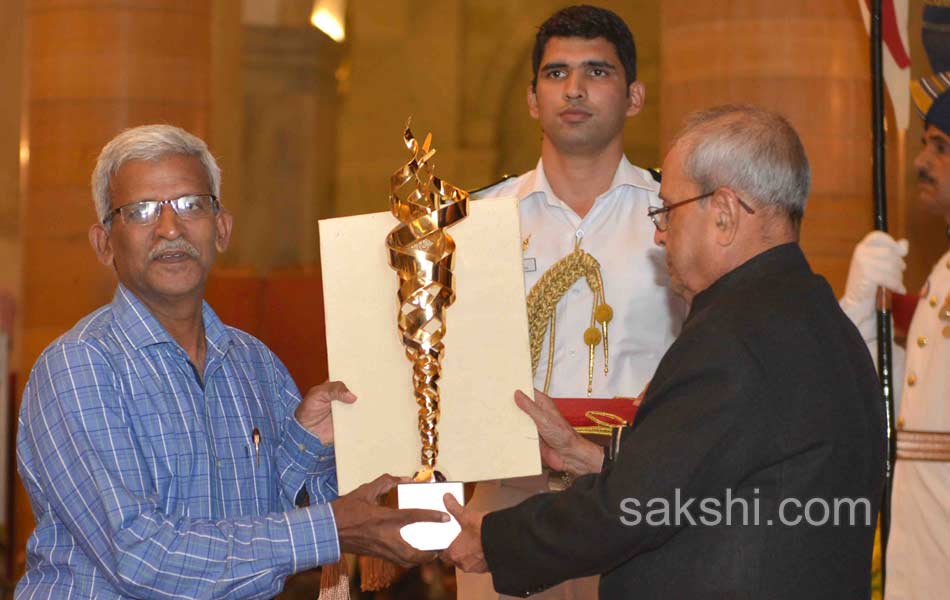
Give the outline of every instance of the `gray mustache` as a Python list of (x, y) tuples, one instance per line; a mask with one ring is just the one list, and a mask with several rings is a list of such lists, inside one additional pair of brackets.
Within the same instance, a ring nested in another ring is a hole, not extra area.
[(148, 256), (149, 260), (155, 260), (161, 254), (170, 251), (181, 251), (193, 258), (198, 258), (200, 254), (196, 247), (182, 237), (175, 240), (163, 240), (154, 248), (150, 251)]

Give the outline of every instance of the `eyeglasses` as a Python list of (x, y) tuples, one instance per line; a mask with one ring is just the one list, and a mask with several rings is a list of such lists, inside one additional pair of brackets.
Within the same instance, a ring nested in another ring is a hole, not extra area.
[(109, 225), (116, 215), (121, 215), (124, 223), (128, 225), (152, 225), (157, 221), (163, 205), (169, 205), (181, 220), (195, 220), (204, 218), (217, 213), (220, 205), (215, 195), (209, 194), (190, 194), (173, 199), (165, 200), (145, 200), (129, 203), (111, 210), (102, 221), (103, 225)]
[[(652, 207), (648, 209), (647, 214), (659, 232), (664, 232), (668, 229), (669, 215), (670, 211), (681, 206), (709, 197), (715, 194), (715, 190), (687, 199), (661, 207)], [(737, 196), (736, 198), (741, 207), (750, 214), (755, 214), (754, 209)]]

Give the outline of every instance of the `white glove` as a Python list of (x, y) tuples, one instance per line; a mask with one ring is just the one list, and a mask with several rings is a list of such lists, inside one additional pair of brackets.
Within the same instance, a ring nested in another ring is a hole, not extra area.
[(908, 241), (904, 239), (896, 241), (886, 233), (879, 231), (872, 231), (856, 246), (851, 261), (844, 294), (840, 301), (841, 308), (861, 330), (863, 322), (873, 315), (876, 302), (877, 288), (882, 287), (898, 293), (907, 293), (902, 280), (906, 264), (903, 258), (908, 254)]

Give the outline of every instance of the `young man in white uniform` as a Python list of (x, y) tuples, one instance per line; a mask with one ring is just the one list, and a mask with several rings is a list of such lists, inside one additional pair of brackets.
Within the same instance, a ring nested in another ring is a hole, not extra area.
[[(604, 374), (604, 353), (600, 345), (594, 354), (591, 398), (633, 397), (642, 393), (660, 359), (678, 334), (687, 306), (669, 290), (665, 253), (653, 244), (654, 227), (646, 215), (650, 205), (658, 206), (658, 184), (647, 170), (632, 165), (623, 154), (623, 130), (626, 119), (640, 113), (646, 90), (636, 78), (636, 51), (631, 33), (620, 17), (610, 11), (588, 6), (574, 6), (555, 13), (539, 28), (533, 53), (533, 79), (526, 94), (530, 115), (540, 122), (542, 133), (541, 157), (535, 170), (497, 185), (476, 196), (480, 198), (514, 196), (519, 199), (526, 292), (554, 264), (580, 247), (599, 261), (606, 301), (614, 312), (609, 324), (609, 372)], [(584, 339), (596, 300), (585, 278), (578, 279), (557, 304), (555, 346), (548, 394), (553, 397), (586, 398), (589, 373), (589, 349)], [(471, 505), (482, 510), (506, 507), (547, 488), (547, 476), (480, 484)], [(489, 576), (459, 572), (459, 600), (498, 598)], [(597, 577), (567, 582), (534, 597), (542, 598), (597, 598)], [(547, 373), (549, 330), (543, 344), (533, 384), (543, 390)]]

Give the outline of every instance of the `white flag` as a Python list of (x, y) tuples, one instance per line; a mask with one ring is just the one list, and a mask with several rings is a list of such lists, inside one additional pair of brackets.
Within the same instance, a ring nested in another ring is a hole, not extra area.
[[(910, 77), (910, 58), (907, 29), (908, 17), (908, 0), (882, 0), (882, 11), (881, 20), (883, 72), (886, 87), (894, 108), (897, 124), (900, 129), (907, 129), (909, 125), (910, 101), (909, 85)], [(858, 0), (866, 30), (870, 31), (870, 0)]]

